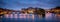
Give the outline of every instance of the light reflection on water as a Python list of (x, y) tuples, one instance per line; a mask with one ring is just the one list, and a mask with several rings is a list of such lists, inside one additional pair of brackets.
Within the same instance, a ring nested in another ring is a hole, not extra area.
[(15, 15), (11, 14), (7, 14), (6, 13), (5, 18), (34, 18), (34, 15), (32, 14), (33, 15), (29, 14), (13, 14)]
[[(12, 21), (15, 20), (15, 21), (18, 21), (20, 20), (23, 21), (23, 20), (26, 20), (26, 21), (32, 21), (35, 22), (35, 21), (55, 21), (56, 22), (56, 21), (59, 21), (60, 22), (60, 16), (57, 15), (52, 13), (47, 13), (45, 14), (45, 18), (42, 17), (42, 16), (38, 16), (33, 14), (10, 14), (8, 15), (8, 14), (4, 16), (4, 18), (12, 20)], [(34, 21), (33, 20), (34, 20)]]

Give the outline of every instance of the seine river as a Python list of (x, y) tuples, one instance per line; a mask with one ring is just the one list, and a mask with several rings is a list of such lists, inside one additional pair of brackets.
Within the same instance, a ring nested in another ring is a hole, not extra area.
[(44, 19), (41, 15), (29, 14), (8, 14), (4, 15), (1, 19), (1, 22), (60, 22), (60, 15), (58, 14), (50, 13), (46, 13)]

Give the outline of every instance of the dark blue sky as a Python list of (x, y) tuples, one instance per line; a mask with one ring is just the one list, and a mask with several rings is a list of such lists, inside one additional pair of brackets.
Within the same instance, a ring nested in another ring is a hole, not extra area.
[(60, 1), (58, 0), (3, 0), (3, 4), (5, 4), (1, 7), (4, 8), (6, 8), (16, 10), (20, 10), (22, 8), (33, 7), (38, 7), (46, 9), (52, 8), (58, 6), (60, 6)]

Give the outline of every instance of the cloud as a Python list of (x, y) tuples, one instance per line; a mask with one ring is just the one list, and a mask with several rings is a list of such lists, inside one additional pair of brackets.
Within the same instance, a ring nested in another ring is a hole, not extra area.
[[(58, 0), (4, 0), (4, 4), (5, 3), (7, 4), (2, 7), (7, 8), (9, 8), (16, 9), (17, 10), (25, 7), (26, 7), (26, 8), (30, 6), (33, 7), (37, 7), (46, 8), (44, 7), (49, 8), (51, 8), (55, 6), (59, 5), (59, 4)], [(17, 9), (16, 8), (17, 8), (19, 9)]]

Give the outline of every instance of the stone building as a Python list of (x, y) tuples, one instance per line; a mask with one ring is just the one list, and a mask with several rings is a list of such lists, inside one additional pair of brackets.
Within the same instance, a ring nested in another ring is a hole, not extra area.
[(37, 8), (36, 6), (36, 8), (31, 7), (21, 10), (23, 12), (29, 14), (27, 13), (31, 14), (29, 13), (36, 14), (45, 14), (45, 10), (41, 8)]
[(60, 13), (60, 7), (55, 7), (57, 8), (52, 8), (51, 11), (53, 13)]

